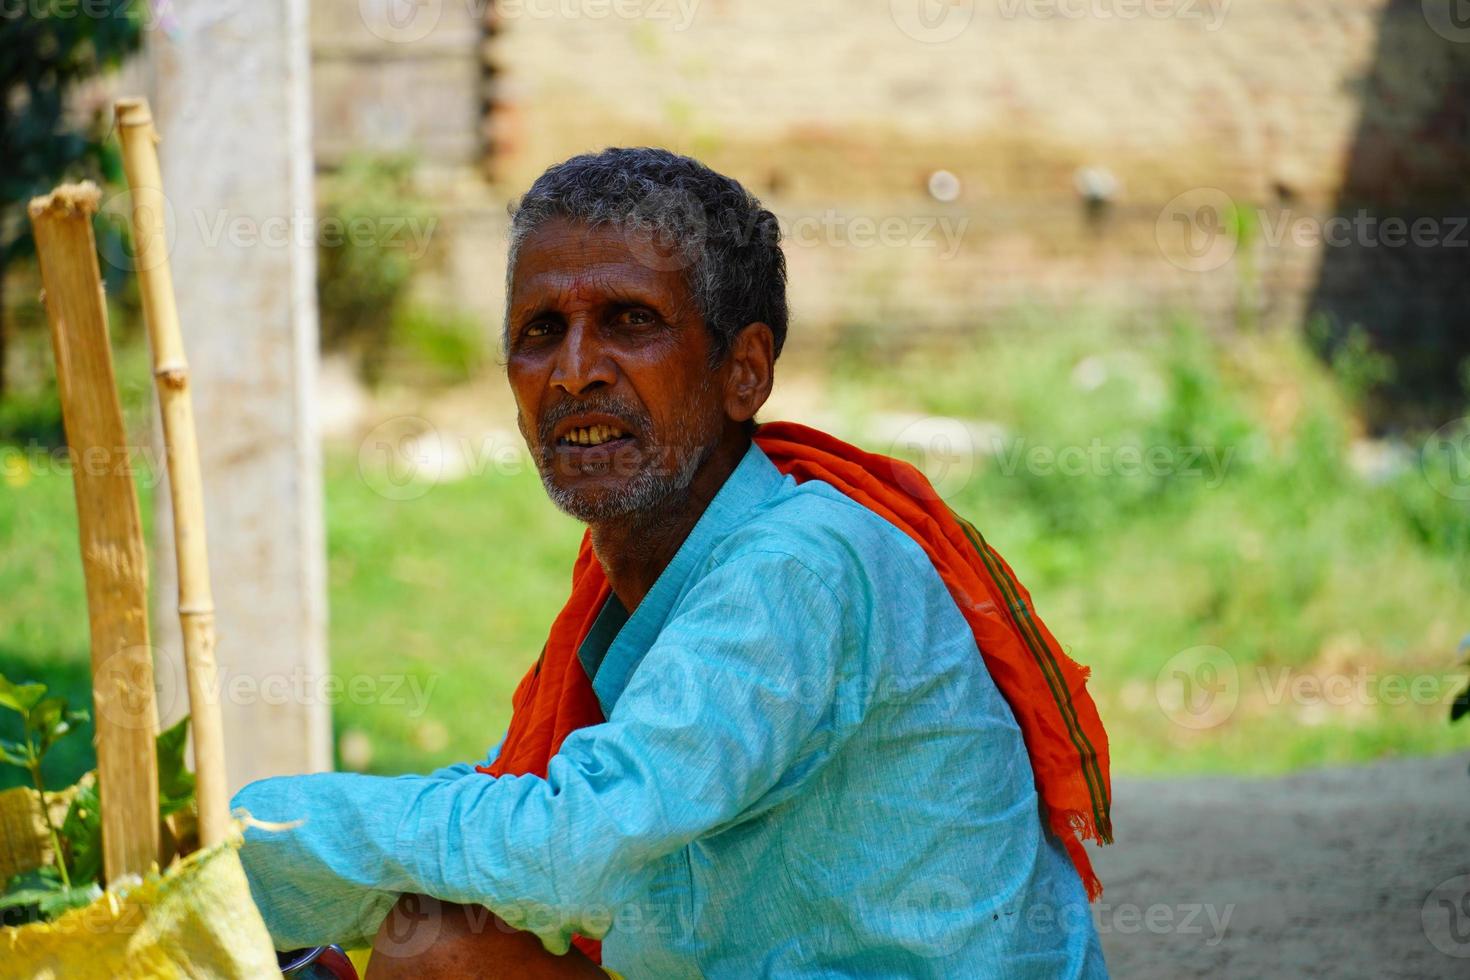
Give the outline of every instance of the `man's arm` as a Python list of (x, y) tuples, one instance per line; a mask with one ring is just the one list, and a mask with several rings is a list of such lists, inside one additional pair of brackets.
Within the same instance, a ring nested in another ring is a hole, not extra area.
[(513, 928), (535, 932), (554, 954), (566, 951), (571, 935), (605, 936), (616, 910), (640, 892), (639, 869), (742, 813), (810, 751), (807, 741), (834, 699), (844, 650), (853, 646), (832, 588), (787, 554), (764, 552), (740, 556), (708, 575), (650, 649), (606, 723), (574, 732), (551, 762), (546, 780), (531, 776), (436, 778), (326, 774), (266, 780), (244, 788), (235, 800), (261, 820), (283, 822), (306, 817), (306, 825), (284, 832), (250, 831), (242, 856), (258, 903), (278, 944), (301, 945), (370, 934), (391, 906), (377, 897), (407, 892), (489, 907)]
[(374, 941), (365, 980), (460, 980), (467, 977), (512, 977), (518, 980), (607, 980), (608, 974), (575, 948), (558, 957), (547, 952), (535, 934), (513, 930), (484, 908), (446, 903), (420, 895), (404, 895), (384, 920)]
[(490, 767), (497, 758), (504, 743), (504, 735), (501, 740), (487, 752), (485, 759), (478, 763), (458, 762), (438, 769), (429, 774), (430, 778), (448, 779), (457, 778), (475, 773), (478, 767)]
[[(308, 894), (286, 899), (288, 906), (298, 908), (282, 933), (278, 935), (272, 929), (278, 948), (287, 949), (336, 942), (353, 948), (368, 945), (379, 925), (401, 895), (397, 892), (381, 888), (365, 888), (349, 882), (324, 880)], [(433, 771), (426, 779), (449, 780), (475, 774), (475, 763), (456, 763)], [(253, 819), (263, 819), (252, 809), (254, 796), (247, 793), (253, 787), (247, 787), (233, 800), (232, 809), (244, 807)], [(313, 921), (321, 923), (326, 939), (306, 939)], [(503, 737), (478, 765), (488, 766), (496, 759), (503, 742)], [(327, 832), (323, 824), (327, 822), (319, 813), (317, 823), (322, 832)], [(258, 893), (261, 886), (252, 876), (252, 890)], [(306, 812), (293, 819), (311, 819), (311, 814)], [(258, 832), (251, 830), (246, 836), (252, 840)]]

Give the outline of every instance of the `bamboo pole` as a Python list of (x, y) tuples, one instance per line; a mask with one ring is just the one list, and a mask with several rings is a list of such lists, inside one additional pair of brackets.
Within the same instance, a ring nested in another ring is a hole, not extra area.
[(147, 560), (126, 435), (116, 389), (105, 306), (92, 227), (100, 196), (95, 184), (59, 186), (49, 195), (31, 200), (28, 210), (41, 267), (44, 303), (51, 330), (66, 436), (70, 450), (89, 617), (105, 876), (110, 882), (127, 873), (146, 874), (158, 857), (158, 782), (154, 741), (157, 722), (147, 618)]
[(143, 311), (149, 335), (166, 452), (178, 571), (178, 605), (190, 703), (201, 844), (207, 847), (226, 838), (230, 820), (224, 756), (224, 736), (219, 702), (214, 611), (207, 556), (203, 494), (187, 362), (182, 341), (169, 262), (164, 216), (166, 207), (156, 148), (158, 138), (147, 101), (140, 98), (118, 99), (115, 109), (126, 174), (131, 193), (133, 241)]

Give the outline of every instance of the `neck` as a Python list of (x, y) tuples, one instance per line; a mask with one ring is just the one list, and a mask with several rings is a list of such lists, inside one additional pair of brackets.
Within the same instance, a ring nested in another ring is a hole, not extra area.
[(749, 436), (738, 428), (733, 432), (727, 432), (697, 471), (687, 487), (652, 510), (631, 515), (613, 522), (590, 525), (593, 550), (604, 570), (614, 593), (630, 614), (642, 600), (672, 559), (709, 504), (742, 459), (750, 444)]

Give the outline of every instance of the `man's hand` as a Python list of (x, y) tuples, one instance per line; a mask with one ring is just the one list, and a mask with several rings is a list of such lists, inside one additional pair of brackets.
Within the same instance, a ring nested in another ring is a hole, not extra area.
[(591, 978), (606, 980), (607, 974), (574, 947), (563, 957), (548, 953), (534, 934), (513, 929), (484, 907), (451, 904), (419, 895), (403, 895), (378, 929), (365, 980), (438, 980), (442, 978), (516, 978), (520, 980), (552, 980), (556, 978)]

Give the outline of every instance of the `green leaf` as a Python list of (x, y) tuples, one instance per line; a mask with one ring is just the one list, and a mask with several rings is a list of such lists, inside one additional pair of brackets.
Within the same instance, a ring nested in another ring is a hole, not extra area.
[(9, 891), (0, 897), (0, 910), (29, 906), (39, 908), (41, 901), (53, 893), (39, 889), (29, 888)]
[(47, 919), (54, 919), (69, 910), (86, 906), (102, 896), (103, 892), (100, 886), (94, 881), (79, 886), (64, 887), (57, 891), (50, 893), (40, 901), (39, 905), (42, 916)]
[(85, 713), (69, 710), (65, 697), (49, 697), (41, 700), (28, 711), (28, 725), (37, 738), (39, 753), (43, 756), (56, 741), (72, 731), (73, 724), (85, 718)]
[(0, 898), (0, 911), (29, 907), (35, 910), (42, 919), (54, 919), (66, 911), (87, 905), (101, 897), (103, 889), (95, 882), (69, 887), (62, 882), (55, 868), (47, 867), (13, 877), (6, 891)]
[(8, 740), (0, 740), (0, 760), (28, 771), (32, 764), (32, 747), (26, 743)]
[(46, 691), (46, 685), (38, 683), (15, 684), (0, 674), (0, 707), (5, 707), (27, 716), (31, 710), (42, 700)]
[(4, 917), (7, 924), (18, 924), (25, 921), (51, 920), (71, 909), (86, 906), (104, 894), (99, 884), (94, 880), (68, 886), (62, 879), (59, 870), (54, 866), (45, 866), (11, 878), (0, 900), (0, 913), (24, 908), (29, 912), (17, 919), (13, 913)]
[(78, 885), (84, 882), (94, 882), (100, 879), (103, 865), (100, 801), (96, 780), (84, 778), (68, 809), (59, 831), (63, 846), (69, 856), (68, 865), (72, 881)]
[(29, 722), (33, 729), (42, 732), (62, 723), (63, 717), (66, 707), (66, 701), (64, 697), (53, 696), (41, 700), (29, 709)]
[[(72, 881), (77, 886), (100, 879), (103, 866), (100, 800), (95, 777), (83, 777), (59, 829)], [(159, 781), (159, 814), (161, 820), (189, 806), (194, 800), (195, 780), (185, 765), (189, 718), (185, 718), (158, 735), (156, 745)]]
[(186, 807), (193, 800), (195, 789), (195, 778), (189, 771), (185, 763), (189, 719), (187, 715), (177, 723), (157, 736), (156, 750), (159, 785), (160, 817), (166, 817)]
[(70, 726), (66, 719), (66, 699), (62, 697), (50, 697), (42, 700), (29, 710), (29, 724), (31, 729), (38, 737), (40, 751), (43, 755), (55, 740), (70, 731)]
[(59, 873), (53, 866), (45, 866), (12, 876), (3, 895), (0, 899), (0, 909), (26, 905), (36, 905), (45, 897), (58, 891), (63, 887)]
[(44, 867), (16, 874), (9, 879), (4, 890), (0, 894), (8, 894), (14, 891), (39, 888), (54, 890), (54, 885), (59, 885), (61, 876), (52, 869)]

